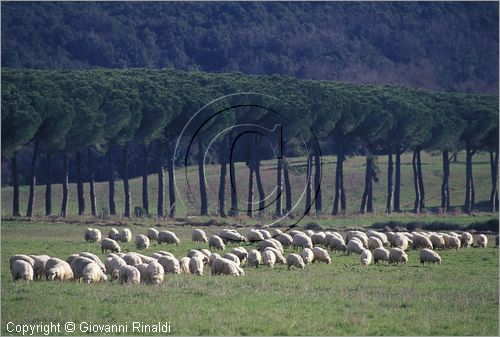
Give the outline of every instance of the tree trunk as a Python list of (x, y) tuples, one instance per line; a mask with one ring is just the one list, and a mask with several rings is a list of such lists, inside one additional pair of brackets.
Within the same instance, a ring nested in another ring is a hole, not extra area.
[(344, 213), (346, 208), (345, 199), (345, 194), (343, 186), (343, 170), (344, 156), (343, 149), (340, 145), (337, 156), (336, 170), (335, 189), (334, 203), (332, 211), (332, 215), (336, 215), (340, 213)]
[(395, 159), (395, 174), (394, 195), (394, 212), (401, 212), (400, 203), (400, 199), (401, 177), (401, 151), (399, 143), (396, 148)]
[(449, 152), (445, 150), (442, 154), (443, 164), (443, 179), (441, 189), (441, 208), (443, 213), (447, 213), (449, 209), (450, 205), (449, 184), (450, 163)]
[(200, 216), (204, 216), (208, 215), (208, 204), (206, 187), (205, 180), (205, 169), (203, 161), (204, 157), (204, 148), (202, 142), (200, 138), (198, 138), (198, 171), (199, 175), (200, 195)]
[(52, 213), (52, 200), (51, 196), (52, 172), (51, 163), (52, 165), (52, 160), (50, 151), (48, 151), (47, 154), (47, 171), (45, 195), (45, 215), (49, 217)]
[(305, 202), (304, 215), (309, 215), (310, 210), (312, 205), (311, 204), (311, 192), (312, 178), (311, 180), (312, 172), (312, 159), (311, 155), (307, 155), (306, 168), (306, 197)]
[(63, 156), (63, 173), (62, 194), (61, 213), (61, 217), (65, 218), (67, 216), (68, 202), (68, 197), (69, 191), (68, 191), (69, 169), (69, 159), (66, 153), (64, 153)]
[(17, 217), (21, 216), (20, 215), (19, 206), (19, 181), (17, 165), (17, 159), (16, 154), (14, 154), (11, 160), (12, 166), (12, 170), (13, 192), (13, 197), (12, 212), (12, 216)]
[(252, 162), (250, 160), (249, 167), (249, 171), (248, 190), (247, 209), (247, 216), (252, 217), (253, 205), (253, 176), (254, 174)]
[(281, 217), (283, 213), (282, 205), (283, 181), (282, 177), (283, 165), (283, 156), (281, 156), (281, 157), (277, 159), (277, 190), (276, 205), (275, 216), (277, 217)]
[(415, 193), (414, 212), (418, 214), (420, 210), (421, 198), (420, 186), (419, 179), (418, 170), (417, 159), (417, 155), (418, 151), (414, 150), (413, 154), (412, 163), (413, 173), (413, 177)]
[(158, 188), (157, 211), (157, 217), (159, 218), (163, 218), (164, 216), (164, 177), (163, 154), (163, 144), (159, 142), (158, 147), (158, 160), (159, 164), (158, 169)]
[(227, 171), (227, 145), (226, 141), (223, 141), (219, 154), (220, 166), (220, 170), (219, 191), (218, 196), (219, 216), (226, 217), (225, 206), (225, 186)]
[(420, 202), (419, 206), (420, 210), (424, 210), (425, 208), (425, 192), (423, 176), (422, 172), (421, 157), (421, 151), (422, 150), (418, 149), (417, 154), (417, 160), (418, 178), (420, 194)]
[(128, 143), (124, 146), (122, 158), (123, 172), (123, 176), (124, 196), (125, 197), (124, 202), (125, 203), (124, 208), (124, 217), (130, 217), (130, 208), (131, 198), (129, 186), (128, 157)]
[(315, 209), (316, 215), (321, 215), (322, 211), (322, 205), (321, 182), (321, 174), (322, 176), (321, 167), (321, 156), (319, 148), (317, 148), (315, 153), (314, 160), (315, 165), (314, 188), (314, 193), (313, 193), (315, 205)]
[[(291, 212), (292, 208), (292, 196), (291, 185), (289, 175), (289, 166), (287, 162), (284, 162), (283, 167), (283, 171), (285, 186), (285, 208), (287, 213)], [(283, 142), (282, 147), (283, 160), (285, 160), (285, 145)]]
[(81, 168), (82, 170), (81, 155), (81, 151), (77, 151), (76, 156), (76, 164), (77, 186), (77, 191), (78, 209), (78, 213), (80, 216), (85, 214), (85, 209), (84, 189)]
[(94, 179), (93, 160), (90, 146), (88, 149), (88, 166), (89, 182), (89, 186), (90, 202), (92, 214), (93, 216), (97, 216), (96, 203), (95, 186)]
[(389, 149), (388, 158), (387, 182), (387, 197), (385, 213), (391, 214), (390, 213), (392, 212), (393, 204), (393, 173), (394, 173), (392, 149)]
[[(236, 181), (235, 168), (234, 160), (230, 157), (229, 164), (229, 169), (231, 186), (230, 191), (231, 191), (230, 195), (231, 201), (231, 207), (229, 211), (229, 215), (232, 216), (238, 216), (239, 214), (238, 206), (237, 191)], [(232, 134), (230, 134), (229, 147), (233, 146), (233, 141)]]
[(38, 161), (38, 153), (39, 143), (37, 139), (34, 144), (34, 149), (33, 149), (31, 169), (30, 178), (30, 186), (28, 202), (28, 206), (26, 216), (28, 217), (32, 217), (35, 198), (36, 176), (36, 172)]
[(149, 210), (148, 189), (148, 165), (149, 147), (145, 145), (143, 147), (143, 161), (142, 182), (142, 202), (143, 206), (142, 206), (145, 211), (146, 215), (149, 215)]
[(168, 143), (168, 152), (167, 156), (168, 160), (167, 161), (168, 174), (169, 192), (169, 217), (175, 217), (176, 211), (176, 200), (174, 176), (174, 160), (170, 143)]
[(259, 215), (262, 215), (265, 211), (265, 194), (261, 177), (260, 172), (260, 161), (256, 159), (255, 164), (255, 175), (258, 193), (259, 195), (259, 208), (258, 206)]
[(114, 171), (113, 167), (112, 150), (112, 144), (109, 144), (108, 155), (108, 175), (109, 201), (109, 214), (112, 215), (116, 215), (115, 194), (115, 190)]
[(466, 192), (464, 209), (465, 213), (469, 214), (473, 212), (474, 208), (474, 189), (473, 182), (472, 165), (472, 161), (473, 153), (471, 148), (469, 144), (467, 144), (466, 149)]
[(368, 212), (372, 212), (373, 208), (372, 203), (372, 184), (373, 162), (373, 157), (369, 155), (366, 158), (365, 182), (365, 188), (363, 193), (362, 198), (360, 209), (360, 213), (364, 214)]
[(494, 154), (491, 150), (490, 153), (490, 163), (491, 169), (492, 187), (490, 197), (490, 203), (492, 212), (496, 212), (498, 209), (499, 200), (498, 195), (498, 150), (497, 152), (496, 150)]

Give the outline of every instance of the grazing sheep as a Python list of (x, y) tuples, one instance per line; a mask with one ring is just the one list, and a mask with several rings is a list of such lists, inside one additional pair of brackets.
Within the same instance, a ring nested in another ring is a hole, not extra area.
[(371, 264), (372, 260), (372, 254), (370, 250), (366, 249), (364, 249), (360, 255), (360, 261), (362, 266), (366, 266)]
[(132, 239), (132, 235), (131, 231), (127, 228), (125, 228), (121, 230), (120, 235), (120, 241), (125, 242), (130, 242)]
[(289, 235), (293, 238), (294, 236), (298, 234), (301, 234), (308, 235), (303, 232), (299, 230), (295, 230), (295, 229), (293, 230), (289, 230), (287, 231)]
[(187, 257), (192, 258), (192, 257), (196, 257), (202, 260), (204, 264), (207, 264), (209, 259), (207, 256), (200, 251), (196, 250), (190, 250), (187, 255)]
[(296, 234), (293, 238), (292, 247), (295, 249), (299, 248), (298, 247), (311, 249), (313, 247), (312, 242), (310, 237), (305, 234)]
[(443, 236), (440, 235), (435, 233), (432, 233), (429, 237), (429, 239), (431, 242), (434, 249), (445, 249), (445, 241), (443, 237)]
[(368, 248), (368, 238), (366, 234), (360, 231), (355, 230), (353, 231), (348, 231), (346, 234), (346, 240), (344, 241), (348, 242), (354, 238), (358, 238), (361, 242), (362, 243), (364, 248)]
[(393, 246), (393, 247), (397, 248), (401, 248), (403, 251), (408, 249), (409, 243), (410, 242), (407, 236), (406, 236), (401, 233), (395, 233), (394, 236), (393, 241), (394, 239)]
[(211, 235), (208, 241), (209, 247), (209, 249), (223, 250), (225, 249), (225, 245), (223, 241), (220, 237), (216, 235)]
[(82, 273), (81, 278), (85, 284), (104, 282), (107, 281), (107, 277), (104, 273), (99, 265), (95, 262), (90, 262), (92, 263), (87, 264), (83, 270)]
[(180, 272), (184, 274), (190, 274), (189, 264), (191, 259), (192, 258), (186, 257), (182, 257), (184, 258), (179, 259), (179, 264)]
[(18, 260), (22, 260), (25, 261), (31, 265), (33, 269), (34, 263), (35, 262), (33, 258), (27, 255), (21, 254), (17, 254), (12, 256), (11, 256), (9, 261), (10, 263), (10, 269), (12, 269), (13, 263)]
[(149, 228), (146, 233), (146, 235), (150, 241), (156, 240), (157, 242), (159, 233), (155, 228)]
[(393, 248), (392, 248), (389, 254), (388, 263), (391, 264), (397, 265), (398, 263), (405, 264), (408, 262), (408, 257), (405, 252), (401, 248), (395, 247)]
[(150, 241), (148, 237), (144, 235), (140, 234), (135, 237), (135, 242), (137, 250), (138, 249), (148, 249), (150, 246)]
[(80, 256), (77, 254), (71, 254), (66, 260), (67, 263), (71, 265), (72, 261), (76, 258)]
[(211, 269), (211, 274), (214, 275), (219, 275), (223, 274), (224, 275), (239, 276), (243, 276), (245, 275), (243, 269), (242, 269), (236, 265), (233, 261), (227, 259), (221, 258), (217, 258), (213, 260), (213, 261)]
[(163, 266), (165, 274), (180, 274), (180, 269), (179, 262), (176, 258), (167, 256), (164, 256), (157, 260)]
[(271, 234), (272, 234), (273, 237), (275, 237), (283, 233), (281, 230), (276, 228), (277, 229), (273, 229)]
[[(192, 257), (189, 262), (189, 269), (190, 273), (196, 275), (200, 275), (200, 277), (203, 273), (204, 267), (204, 262), (200, 257), (196, 256), (194, 257)], [(235, 255), (236, 259), (238, 258)]]
[(140, 279), (142, 283), (148, 283), (147, 268), (148, 264), (144, 263), (143, 263), (133, 266), (139, 271), (140, 275)]
[(60, 281), (73, 280), (74, 277), (73, 272), (70, 265), (66, 262), (65, 261), (61, 261), (61, 262), (53, 266), (45, 272), (47, 281), (53, 281), (58, 280)]
[(261, 262), (263, 260), (259, 251), (254, 249), (255, 250), (251, 250), (248, 255), (248, 263), (250, 267), (257, 268)]
[(29, 281), (33, 281), (33, 278), (34, 274), (32, 265), (28, 262), (24, 260), (20, 259), (18, 259), (13, 262), (11, 266), (11, 271), (12, 277), (14, 281), (19, 280)]
[(272, 238), (272, 236), (270, 232), (266, 230), (262, 229), (258, 229), (258, 230), (262, 235), (264, 239), (268, 239)]
[(84, 237), (85, 241), (90, 242), (100, 242), (102, 237), (102, 234), (100, 230), (98, 229), (91, 228), (87, 228), (85, 231)]
[(117, 242), (113, 239), (109, 238), (106, 238), (101, 241), (101, 247), (102, 253), (103, 253), (108, 250), (112, 252), (119, 253), (121, 252), (121, 249)]
[[(92, 259), (85, 257), (79, 256), (72, 261), (70, 265), (73, 272), (74, 278), (75, 280), (80, 281), (80, 280), (83, 276), (83, 272), (85, 268), (88, 264), (93, 263), (97, 265), (98, 266)], [(46, 263), (49, 264), (50, 260)], [(100, 267), (98, 268), (102, 271)]]
[(370, 237), (369, 236), (368, 243), (368, 248), (371, 250), (373, 250), (379, 247), (383, 247), (383, 245), (382, 241), (378, 238), (374, 236)]
[(86, 257), (92, 260), (99, 265), (103, 272), (107, 272), (106, 271), (105, 265), (102, 262), (99, 257), (92, 253), (88, 252), (83, 252), (79, 254), (79, 256), (84, 257)]
[(165, 255), (160, 254), (156, 252), (154, 253), (153, 254), (152, 252), (151, 257), (157, 260), (161, 257)]
[(220, 255), (216, 253), (212, 253), (210, 257), (209, 258), (209, 266), (212, 267), (213, 263), (216, 259), (221, 258), (221, 256)]
[(136, 252), (135, 255), (136, 255), (141, 259), (141, 263), (149, 264), (150, 263), (157, 260), (157, 259)]
[(194, 229), (192, 232), (192, 241), (195, 242), (208, 242), (207, 236), (206, 235), (204, 231), (200, 229)]
[(265, 265), (272, 268), (276, 262), (276, 257), (273, 251), (269, 250), (267, 250), (262, 253), (263, 263)]
[(293, 237), (286, 233), (281, 233), (277, 235), (274, 238), (282, 244), (282, 246), (287, 247), (293, 244)]
[(125, 255), (123, 258), (127, 265), (135, 266), (142, 263), (142, 259), (134, 252), (130, 252), (126, 254)]
[(201, 251), (205, 256), (210, 257), (212, 253), (207, 249), (203, 248), (204, 249), (200, 249), (200, 253)]
[(71, 265), (72, 264), (68, 262), (58, 258), (50, 258), (45, 264), (44, 272), (45, 278), (47, 275), (47, 271), (54, 266), (60, 263), (61, 262), (66, 262)]
[(375, 249), (374, 249), (372, 254), (373, 254), (374, 265), (375, 264), (377, 264), (379, 260), (380, 261), (388, 261), (389, 259), (389, 251), (383, 247), (379, 247)]
[(111, 228), (108, 233), (108, 238), (116, 241), (120, 240), (120, 235), (119, 231), (115, 228)]
[(462, 247), (467, 248), (471, 247), (473, 244), (473, 235), (468, 232), (463, 232), (460, 238), (461, 244)]
[(428, 237), (420, 233), (415, 233), (413, 236), (413, 245), (412, 245), (414, 249), (418, 249), (422, 248), (433, 249), (433, 247), (432, 243)]
[(118, 256), (114, 257), (111, 257), (107, 265), (106, 264), (106, 268), (108, 272), (111, 276), (111, 280), (117, 280), (119, 276), (119, 270), (121, 266), (126, 265), (127, 265), (126, 261), (122, 258)]
[(43, 277), (44, 276), (45, 266), (46, 262), (50, 259), (50, 256), (46, 255), (29, 255), (34, 261), (33, 267), (34, 275), (34, 279), (39, 279)]
[(218, 236), (222, 239), (224, 243), (231, 243), (246, 242), (246, 238), (240, 234), (235, 230), (231, 229), (224, 229), (220, 231), (219, 230)]
[(314, 233), (314, 231), (310, 230), (305, 230), (304, 232), (307, 236), (311, 237)]
[(250, 242), (257, 242), (262, 241), (265, 239), (263, 235), (260, 231), (255, 229), (251, 229), (248, 234), (247, 236), (247, 240)]
[(313, 245), (325, 245), (326, 243), (325, 238), (326, 240), (326, 234), (323, 232), (319, 232), (317, 233), (313, 233), (311, 236), (311, 240)]
[(276, 263), (279, 264), (285, 264), (286, 262), (286, 260), (282, 253), (277, 249), (272, 247), (267, 247), (263, 250), (265, 251), (269, 250), (273, 252), (276, 258)]
[(141, 282), (140, 273), (138, 269), (133, 266), (127, 265), (125, 265), (119, 268), (119, 278), (120, 284), (138, 284)]
[(372, 237), (376, 237), (377, 238), (381, 241), (384, 246), (388, 244), (388, 238), (386, 234), (372, 230), (368, 230), (366, 234), (368, 237), (368, 238)]
[(480, 234), (477, 239), (477, 246), (479, 247), (486, 248), (488, 243), (488, 240), (486, 235), (482, 234)]
[(288, 270), (290, 270), (292, 266), (298, 268), (303, 269), (305, 266), (304, 262), (301, 256), (297, 254), (293, 253), (292, 253), (288, 255), (286, 259)]
[(425, 262), (437, 264), (441, 264), (441, 258), (438, 254), (438, 253), (429, 249), (425, 248), (420, 250), (420, 261), (422, 265), (425, 265)]
[(385, 234), (387, 237), (388, 242), (390, 243), (391, 247), (394, 247), (395, 245), (395, 233), (391, 231), (386, 232)]
[(345, 252), (347, 248), (344, 241), (342, 237), (340, 237), (340, 238), (335, 235), (331, 234), (327, 234), (325, 238), (326, 246), (330, 249), (336, 252), (336, 251), (340, 251)]
[(235, 262), (239, 267), (241, 262), (240, 259), (235, 254), (229, 253), (225, 253), (222, 257), (226, 259), (230, 260), (234, 262)]
[(248, 257), (248, 253), (246, 249), (243, 247), (236, 247), (231, 250), (231, 253), (235, 255), (239, 258), (241, 263), (243, 264)]
[(457, 251), (461, 246), (461, 242), (459, 238), (454, 236), (449, 236), (448, 239), (448, 244), (450, 249), (453, 248), (455, 248)]
[(300, 255), (302, 256), (303, 261), (306, 265), (311, 264), (314, 259), (314, 254), (312, 250), (308, 248), (304, 248)]
[(160, 244), (163, 242), (167, 243), (168, 244), (174, 244), (178, 245), (180, 242), (175, 233), (165, 230), (163, 230), (159, 232), (158, 237), (158, 244)]
[(361, 253), (363, 249), (363, 245), (361, 241), (355, 238), (354, 238), (347, 243), (346, 247), (346, 251), (347, 255), (350, 255), (351, 253), (360, 254), (362, 254)]
[(266, 239), (264, 240), (259, 242), (258, 246), (260, 251), (263, 251), (268, 247), (274, 248), (281, 252), (283, 252), (283, 247), (282, 247), (280, 242), (274, 239)]
[(327, 251), (324, 249), (320, 247), (313, 247), (312, 249), (313, 255), (314, 257), (313, 262), (317, 261), (318, 262), (323, 262), (329, 264), (331, 263), (331, 259)]
[(146, 271), (146, 278), (145, 282), (149, 284), (158, 285), (162, 283), (164, 279), (164, 270), (162, 265), (155, 261), (151, 261), (147, 266)]

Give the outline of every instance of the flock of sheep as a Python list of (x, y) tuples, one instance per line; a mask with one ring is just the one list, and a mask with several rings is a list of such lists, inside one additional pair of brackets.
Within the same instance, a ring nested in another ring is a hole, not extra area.
[[(13, 279), (30, 281), (44, 278), (49, 281), (77, 280), (84, 283), (105, 282), (109, 278), (122, 284), (134, 284), (141, 283), (158, 285), (163, 282), (165, 274), (188, 274), (203, 275), (205, 265), (209, 266), (212, 275), (225, 275), (244, 276), (246, 272), (240, 267), (245, 264), (252, 268), (256, 268), (262, 265), (272, 267), (276, 264), (286, 264), (289, 270), (293, 267), (301, 269), (314, 262), (332, 263), (329, 252), (342, 252), (359, 255), (360, 264), (365, 266), (385, 261), (389, 264), (406, 264), (408, 260), (407, 249), (419, 249), (420, 262), (423, 266), (427, 263), (441, 264), (441, 258), (435, 250), (467, 248), (474, 244), (473, 236), (467, 232), (459, 234), (452, 232), (445, 233), (427, 232), (382, 232), (371, 230), (364, 232), (355, 230), (346, 232), (345, 237), (334, 231), (321, 232), (290, 230), (286, 232), (274, 228), (273, 233), (263, 229), (251, 229), (246, 237), (232, 229), (223, 229), (216, 235), (207, 236), (203, 230), (195, 228), (192, 232), (192, 241), (199, 243), (208, 243), (208, 248), (190, 250), (185, 257), (178, 259), (170, 252), (162, 251), (153, 253), (148, 256), (138, 252), (123, 253), (118, 242), (132, 242), (132, 232), (126, 228), (119, 230), (112, 228), (104, 240), (99, 229), (87, 228), (84, 237), (87, 242), (100, 242), (102, 253), (109, 252), (103, 263), (95, 254), (87, 252), (71, 255), (65, 260), (45, 255), (30, 255), (18, 254), (10, 257), (10, 267)], [(138, 250), (147, 250), (153, 242), (179, 245), (180, 239), (171, 231), (148, 228), (146, 235), (140, 234), (135, 237), (135, 245)], [(227, 244), (236, 244), (248, 241), (256, 246), (248, 252), (244, 246), (234, 246), (230, 252), (221, 255), (216, 252), (224, 250)], [(486, 235), (479, 234), (475, 244), (479, 247), (485, 247), (489, 244)], [(291, 246), (296, 253), (290, 253), (285, 257), (284, 248)]]

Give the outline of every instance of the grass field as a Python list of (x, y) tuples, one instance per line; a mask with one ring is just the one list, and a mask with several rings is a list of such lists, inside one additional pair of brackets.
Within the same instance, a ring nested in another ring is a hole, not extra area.
[[(83, 235), (86, 225), (3, 221), (1, 229), (2, 335), (9, 335), (5, 325), (11, 321), (17, 324), (80, 322), (91, 322), (95, 324), (122, 324), (140, 321), (148, 324), (169, 321), (172, 335), (499, 335), (499, 263), (498, 248), (492, 245), (485, 249), (474, 248), (439, 252), (443, 259), (443, 265), (420, 267), (416, 251), (410, 252), (408, 266), (396, 267), (384, 265), (361, 267), (357, 256), (332, 255), (332, 265), (314, 264), (303, 270), (287, 271), (285, 267), (251, 269), (244, 267), (246, 277), (214, 277), (207, 274), (200, 277), (189, 275), (167, 276), (165, 282), (158, 287), (140, 285), (123, 287), (113, 283), (85, 285), (72, 282), (58, 283), (39, 281), (28, 283), (13, 283), (10, 276), (8, 258), (15, 253), (46, 254), (62, 258), (76, 252), (90, 251), (103, 258), (98, 244), (83, 242)], [(154, 245), (147, 253), (166, 249), (179, 257), (184, 256), (189, 249), (206, 247), (190, 242), (191, 227), (173, 227), (181, 240), (180, 246)], [(132, 234), (145, 233), (147, 227), (131, 225)], [(122, 244), (124, 251), (136, 249), (130, 244)], [(216, 232), (219, 228), (209, 227), (205, 230)], [(107, 233), (108, 227), (102, 227), (103, 234)], [(86, 334), (76, 330), (75, 335)], [(128, 334), (134, 334), (129, 326)]]

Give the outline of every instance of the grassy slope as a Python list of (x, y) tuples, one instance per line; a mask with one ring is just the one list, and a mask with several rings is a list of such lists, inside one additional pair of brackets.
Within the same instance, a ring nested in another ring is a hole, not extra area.
[[(348, 217), (339, 217), (324, 220), (338, 224), (367, 224), (375, 221), (392, 220), (406, 220), (410, 214), (388, 216), (384, 215), (386, 195), (386, 181), (387, 157), (378, 157), (379, 175), (379, 182), (374, 183), (374, 201), (375, 215), (356, 216), (364, 186), (364, 157), (352, 157), (347, 160), (345, 171), (345, 185), (347, 193)], [(440, 156), (432, 156), (426, 153), (422, 157), (426, 197), (426, 206), (433, 211), (440, 205), (440, 189), (442, 169)], [(479, 154), (474, 157), (474, 175), (477, 201), (479, 206), (487, 206), (491, 185), (489, 159), (486, 154)], [(450, 181), (451, 205), (457, 207), (453, 215), (460, 215), (459, 207), (463, 204), (465, 167), (464, 156), (460, 154), (457, 163), (452, 163)], [(327, 215), (331, 209), (334, 189), (335, 157), (323, 157), (322, 189), (323, 195), (323, 210)], [(401, 205), (404, 210), (410, 211), (413, 206), (414, 196), (410, 153), (402, 156), (402, 180)], [(291, 158), (292, 174), (291, 179), (292, 183), (293, 201), (297, 200), (303, 186), (305, 166), (304, 158)], [(216, 215), (219, 168), (217, 165), (209, 165), (207, 169), (207, 179), (209, 191), (209, 203), (212, 214)], [(237, 177), (240, 208), (245, 208), (248, 171), (244, 164), (237, 163)], [(262, 173), (265, 191), (271, 191), (275, 185), (275, 161), (262, 162)], [(141, 192), (141, 179), (137, 178), (130, 181), (132, 201), (132, 207), (142, 205)], [(157, 191), (157, 178), (154, 173), (149, 179), (150, 213), (156, 213)], [(11, 209), (12, 187), (2, 188), (2, 216), (9, 216)], [(107, 182), (96, 184), (98, 209), (107, 208)], [(44, 213), (44, 186), (38, 186), (35, 207), (35, 215), (42, 217)], [(76, 189), (75, 184), (70, 184), (69, 214), (74, 216), (77, 212)], [(57, 214), (60, 208), (61, 192), (61, 185), (53, 185), (53, 211)], [(123, 210), (123, 187), (121, 182), (116, 182), (116, 202), (119, 213)], [(189, 167), (188, 174), (192, 190), (199, 191), (196, 167)], [(24, 185), (21, 189), (21, 212), (25, 212), (28, 190)], [(188, 215), (183, 204), (179, 202), (177, 216), (184, 217)], [(233, 221), (254, 223), (259, 220), (248, 220), (243, 217)], [(296, 215), (304, 210), (304, 201), (297, 206)], [(229, 206), (229, 175), (225, 202)], [(428, 220), (443, 219), (435, 214), (426, 216)], [(459, 221), (469, 221), (470, 217), (459, 217)], [(180, 190), (185, 191), (186, 185), (181, 183)], [(491, 217), (491, 214), (481, 213), (484, 218)], [(86, 198), (88, 198), (88, 183), (85, 187)], [(306, 218), (302, 223), (306, 223), (312, 219)], [(267, 210), (273, 213), (274, 206)], [(445, 221), (449, 221), (450, 217), (443, 217)], [(168, 203), (168, 192), (165, 201)], [(87, 200), (87, 211), (89, 206)]]
[[(19, 323), (86, 321), (100, 324), (139, 321), (150, 323), (170, 321), (173, 335), (381, 335), (497, 335), (499, 307), (498, 248), (479, 249), (475, 248), (440, 252), (444, 263), (440, 266), (419, 267), (416, 252), (410, 252), (408, 267), (376, 266), (361, 267), (357, 256), (334, 255), (332, 265), (312, 265), (303, 270), (286, 271), (285, 267), (250, 269), (245, 267), (246, 276), (242, 278), (180, 275), (168, 276), (160, 287), (139, 286), (123, 287), (111, 283), (86, 285), (69, 282), (63, 284), (40, 281), (27, 284), (11, 282), (8, 259), (14, 253), (43, 253), (63, 258), (74, 252), (91, 251), (101, 256), (98, 244), (86, 244), (82, 238), (85, 225), (3, 222), (2, 227), (2, 271), (2, 335), (8, 334), (5, 327), (8, 321)], [(190, 242), (190, 227), (179, 227), (174, 229), (182, 241), (179, 246), (153, 246), (148, 253), (162, 249), (170, 251), (180, 258), (188, 249), (206, 246)], [(145, 233), (146, 227), (131, 226), (133, 234)], [(136, 250), (129, 244), (121, 244), (124, 249)]]

